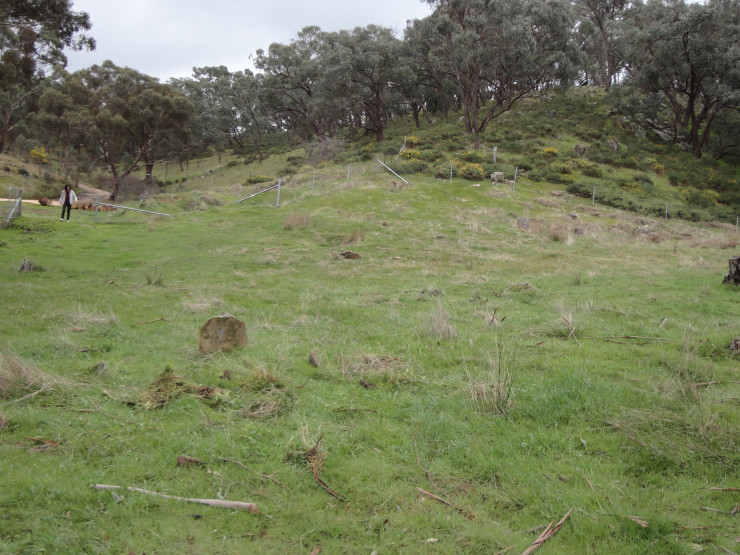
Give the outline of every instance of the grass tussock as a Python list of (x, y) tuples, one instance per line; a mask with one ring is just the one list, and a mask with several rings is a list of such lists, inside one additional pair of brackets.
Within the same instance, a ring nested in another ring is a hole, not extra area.
[(350, 235), (346, 236), (343, 241), (343, 245), (353, 245), (360, 244), (363, 240), (365, 236), (363, 231), (358, 229), (353, 231)]
[(515, 343), (499, 337), (496, 342), (495, 352), (486, 354), (482, 367), (482, 371), (475, 373), (467, 371), (468, 389), (472, 407), (481, 414), (490, 414), (508, 416), (514, 401), (514, 379), (517, 355), (517, 347)]
[(111, 306), (106, 313), (95, 310), (84, 310), (82, 306), (78, 305), (76, 310), (72, 315), (72, 321), (74, 326), (81, 327), (88, 325), (99, 325), (116, 324), (118, 319)]
[(40, 370), (17, 356), (5, 353), (0, 353), (0, 399), (16, 399), (31, 395), (35, 395), (41, 392), (54, 389), (60, 386), (69, 386), (69, 381), (50, 375)]
[(440, 303), (432, 312), (427, 315), (421, 325), (421, 330), (423, 334), (430, 335), (444, 341), (455, 341), (458, 337), (458, 333), (451, 316), (448, 310)]
[(308, 214), (295, 213), (295, 212), (286, 217), (283, 223), (283, 230), (300, 229), (304, 229), (308, 227), (309, 223), (309, 218)]
[(407, 378), (408, 364), (400, 358), (390, 355), (383, 355), (365, 354), (358, 358), (340, 357), (338, 363), (339, 369), (342, 375), (347, 378), (353, 380), (358, 379), (365, 383), (370, 384), (379, 381), (392, 384), (398, 384), (404, 382)]

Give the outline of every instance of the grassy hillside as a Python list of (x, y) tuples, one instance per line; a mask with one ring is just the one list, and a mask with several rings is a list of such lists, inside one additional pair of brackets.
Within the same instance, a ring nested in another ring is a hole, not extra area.
[[(559, 161), (572, 139), (563, 134), (550, 140), (499, 137), (499, 172), (534, 159), (529, 174), (512, 186), (418, 173), (407, 187), (373, 161), (376, 145), (358, 146), (340, 165), (302, 166), (301, 151), (285, 153), (257, 167), (234, 155), (168, 172), (169, 190), (131, 205), (174, 214), (169, 218), (122, 211), (99, 214), (74, 210), (71, 223), (58, 222), (58, 208), (31, 207), (0, 236), (0, 285), (4, 294), (0, 322), (0, 509), (0, 552), (202, 553), (472, 553), (523, 552), (546, 526), (572, 512), (541, 553), (735, 553), (740, 546), (737, 510), (740, 469), (740, 355), (729, 347), (740, 334), (740, 298), (737, 288), (720, 284), (740, 241), (734, 225), (694, 223), (619, 211), (563, 191), (569, 184), (529, 178), (554, 154)], [(248, 347), (207, 356), (198, 352), (198, 330), (208, 318), (226, 311), (247, 323)], [(255, 502), (261, 514), (193, 504), (128, 490), (96, 491), (91, 484), (132, 486), (173, 496)], [(427, 166), (444, 165), (465, 150), (442, 147), (444, 124), (421, 130), (416, 151), (438, 150), (442, 157)], [(265, 185), (242, 185), (262, 172), (272, 180), (289, 165), (296, 169), (281, 191), (279, 208), (274, 191), (234, 204)], [(24, 257), (37, 265), (37, 272), (18, 272)], [(394, 129), (386, 148), (412, 133)], [(631, 169), (599, 162), (602, 172), (627, 172)], [(658, 187), (669, 186), (658, 173), (646, 171)]]

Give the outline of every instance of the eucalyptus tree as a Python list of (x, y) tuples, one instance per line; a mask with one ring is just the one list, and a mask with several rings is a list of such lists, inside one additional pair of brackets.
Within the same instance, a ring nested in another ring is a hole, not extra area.
[(375, 25), (369, 25), (365, 27), (357, 27), (353, 30), (327, 34), (325, 47), (322, 52), (322, 64), (325, 69), (324, 77), (328, 79), (328, 86), (333, 97), (346, 103), (346, 109), (349, 113), (360, 112), (360, 123), (380, 141), (384, 140), (384, 131), (390, 115), (395, 111), (402, 97), (395, 88), (393, 80), (402, 49), (402, 42), (395, 37), (391, 29)]
[[(134, 171), (146, 166), (149, 174), (154, 164), (163, 161), (176, 154), (171, 148), (179, 143), (172, 140), (171, 134), (182, 136), (188, 133), (187, 124), (194, 113), (192, 104), (178, 91), (130, 68), (121, 68), (108, 61), (68, 75), (56, 88), (58, 96), (47, 105), (65, 108), (55, 112), (58, 118), (66, 119), (71, 133), (77, 140), (84, 139), (82, 149), (93, 159), (101, 161), (109, 170), (115, 182), (110, 197), (115, 200), (120, 192), (122, 180)], [(65, 125), (60, 119), (54, 119), (55, 125)]]
[(302, 138), (309, 139), (314, 136), (320, 140), (327, 136), (332, 137), (346, 112), (344, 100), (331, 93), (331, 83), (328, 77), (324, 54), (327, 47), (327, 34), (321, 31), (319, 27), (311, 26), (301, 30), (296, 37), (287, 46), (276, 42), (270, 45), (267, 52), (261, 49), (256, 52), (255, 66), (263, 72), (263, 86), (265, 107), (278, 127), (285, 129)]
[(525, 95), (549, 85), (567, 84), (572, 77), (577, 55), (572, 38), (573, 19), (569, 3), (563, 0), (426, 0), (434, 9), (427, 23), (421, 24), (430, 32), (413, 34), (414, 39), (420, 41), (429, 51), (429, 59), (439, 71), (448, 75), (455, 81), (466, 131), (474, 136), (475, 147), (479, 147), (479, 135), (484, 132), (489, 122), (508, 110)]
[(88, 13), (72, 11), (72, 2), (68, 0), (0, 0), (0, 151), (4, 150), (14, 128), (23, 118), (28, 109), (34, 108), (39, 92), (39, 86), (50, 67), (67, 64), (63, 51), (66, 46), (75, 49), (94, 49), (96, 41), (83, 33), (91, 28)]
[(729, 111), (740, 110), (740, 0), (710, 0), (705, 4), (687, 3), (682, 0), (649, 0), (644, 4), (639, 4), (629, 12), (631, 23), (626, 40), (627, 66), (628, 78), (623, 89), (619, 91), (621, 107), (639, 123), (671, 140), (688, 144), (694, 155), (700, 157), (708, 141), (715, 121)]
[(435, 32), (434, 22), (429, 18), (413, 20), (405, 29), (404, 44), (404, 53), (397, 68), (396, 82), (400, 89), (406, 97), (414, 114), (415, 124), (419, 127), (418, 112), (433, 113), (439, 112), (446, 118), (450, 107), (454, 102), (455, 83), (451, 76), (441, 69), (442, 64), (438, 63), (432, 56), (426, 42), (427, 36)]
[(230, 72), (225, 66), (193, 68), (193, 78), (174, 80), (171, 83), (180, 89), (194, 103), (202, 121), (199, 128), (203, 145), (214, 146), (219, 156), (225, 144), (235, 144), (243, 150), (249, 141), (254, 147), (261, 162), (263, 158), (262, 136), (270, 127), (262, 108), (262, 95), (261, 76), (256, 76), (249, 70)]
[(574, 9), (577, 15), (577, 22), (575, 31), (582, 52), (586, 61), (587, 78), (589, 77), (596, 83), (608, 91), (615, 82), (623, 66), (622, 54), (623, 24), (624, 12), (634, 3), (627, 0), (573, 0)]

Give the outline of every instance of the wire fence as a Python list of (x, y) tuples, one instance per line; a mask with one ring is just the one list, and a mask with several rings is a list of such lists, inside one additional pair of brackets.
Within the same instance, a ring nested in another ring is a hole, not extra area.
[(14, 187), (8, 187), (8, 199), (6, 202), (6, 208), (3, 215), (2, 226), (4, 229), (8, 226), (11, 220), (20, 217), (22, 214), (22, 189)]

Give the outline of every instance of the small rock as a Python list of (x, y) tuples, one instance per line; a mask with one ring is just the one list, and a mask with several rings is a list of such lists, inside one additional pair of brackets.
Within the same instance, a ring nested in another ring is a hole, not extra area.
[(244, 322), (227, 313), (225, 313), (208, 320), (201, 328), (200, 333), (199, 350), (203, 353), (211, 353), (219, 351), (229, 351), (247, 345), (246, 326)]

